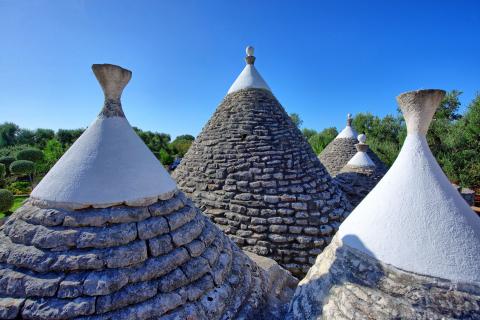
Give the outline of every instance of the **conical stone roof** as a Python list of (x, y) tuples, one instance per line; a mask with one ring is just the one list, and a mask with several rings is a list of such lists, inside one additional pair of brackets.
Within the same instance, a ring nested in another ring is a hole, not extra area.
[[(331, 176), (336, 176), (340, 171), (357, 152), (355, 146), (358, 142), (357, 137), (357, 133), (351, 125), (352, 119), (350, 113), (347, 116), (347, 125), (337, 136), (334, 140), (330, 142), (318, 156), (321, 162), (325, 167)], [(370, 148), (367, 152), (369, 157), (375, 164), (379, 172), (385, 173), (387, 169), (385, 165)]]
[[(76, 178), (63, 175), (47, 175), (49, 184), (38, 187), (43, 198), (32, 198), (12, 215), (0, 229), (0, 319), (236, 319), (273, 317), (271, 313), (280, 313), (285, 292), (281, 286), (291, 284), (284, 281), (281, 285), (269, 283), (266, 274), (184, 196), (166, 174), (159, 173), (164, 167), (151, 165), (149, 179), (161, 177), (164, 181), (143, 184), (134, 180), (131, 187), (143, 187), (158, 198), (130, 206), (130, 198), (122, 193), (126, 186), (117, 186), (122, 180), (114, 179), (88, 185), (81, 179), (79, 185), (71, 188), (67, 184), (77, 184)], [(87, 139), (93, 145), (107, 146), (91, 139), (91, 130), (99, 130), (96, 139), (102, 140), (114, 131), (118, 140), (107, 140), (132, 149), (125, 151), (114, 148), (114, 154), (92, 153), (93, 165), (85, 167), (83, 173), (90, 177), (89, 169), (102, 175), (96, 166), (107, 162), (102, 157), (112, 157), (117, 160), (109, 163), (122, 165), (116, 169), (129, 170), (122, 158), (135, 159), (139, 155), (128, 155), (129, 151), (144, 154), (140, 147), (133, 149), (130, 135), (120, 131), (132, 129), (121, 121), (124, 117), (118, 96), (117, 104), (107, 101), (101, 116), (117, 118), (113, 125), (89, 128), (72, 148), (52, 171), (68, 172), (69, 166), (75, 166), (76, 162), (66, 162), (74, 151), (78, 157), (88, 160), (81, 147)], [(110, 194), (116, 205), (98, 209), (93, 202), (88, 208), (73, 210), (65, 197), (58, 202), (47, 191), (59, 191), (57, 183), (75, 192), (69, 195), (75, 205), (79, 203), (77, 193), (85, 194), (83, 188), (97, 190), (100, 195), (104, 195), (102, 187), (120, 191)], [(129, 71), (113, 65), (94, 65), (93, 69), (107, 93), (117, 78), (130, 75)], [(132, 194), (144, 196), (138, 190), (132, 189)], [(134, 163), (129, 163), (136, 170), (143, 170)], [(149, 165), (148, 159), (138, 159)], [(114, 90), (123, 89), (123, 85)]]
[(359, 134), (358, 139), (359, 143), (355, 145), (357, 152), (334, 178), (339, 184), (340, 187), (347, 197), (351, 204), (355, 207), (359, 204), (368, 193), (373, 189), (384, 174), (381, 170), (377, 170), (375, 163), (371, 160), (367, 153), (369, 145), (365, 144), (366, 138), (364, 134)]
[(317, 259), (315, 264), (300, 283), (290, 307), (289, 319), (357, 319), (361, 318), (378, 319), (479, 319), (480, 291), (480, 220), (449, 182), (433, 156), (427, 144), (426, 135), (431, 120), (445, 92), (440, 90), (420, 90), (402, 94), (397, 99), (407, 124), (407, 137), (397, 159), (384, 177), (343, 223), (333, 241)]
[[(315, 256), (327, 245), (343, 219), (348, 214), (350, 205), (317, 158), (309, 145), (270, 90), (246, 87), (229, 93), (220, 104), (173, 174), (180, 188), (195, 201), (197, 205), (239, 245), (245, 250), (272, 258), (296, 275), (302, 277), (314, 261)], [(247, 56), (247, 63), (253, 63), (253, 56)]]

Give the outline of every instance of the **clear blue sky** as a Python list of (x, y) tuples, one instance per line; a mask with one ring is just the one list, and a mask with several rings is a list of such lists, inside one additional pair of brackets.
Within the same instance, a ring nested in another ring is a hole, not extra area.
[(109, 63), (118, 64), (133, 71), (133, 77), (123, 96), (124, 109), (131, 123), (143, 129), (169, 133), (173, 136), (185, 133), (197, 135), (244, 66), (245, 47), (250, 44), (256, 48), (256, 66), (287, 111), (299, 113), (304, 121), (304, 127), (320, 129), (330, 126), (344, 127), (346, 113), (368, 111), (381, 116), (396, 112), (395, 96), (404, 91), (421, 88), (459, 89), (463, 91), (462, 102), (466, 105), (480, 89), (480, 1), (367, 1), (253, 1), (206, 1), (35, 0), (0, 0), (0, 122), (11, 121), (27, 128), (75, 128), (88, 126), (103, 104), (103, 94), (90, 68), (92, 63)]

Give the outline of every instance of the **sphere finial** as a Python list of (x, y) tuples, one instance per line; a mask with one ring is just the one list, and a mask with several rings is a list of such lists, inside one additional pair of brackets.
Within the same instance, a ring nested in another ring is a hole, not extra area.
[(249, 65), (253, 65), (255, 61), (255, 56), (253, 56), (254, 52), (254, 47), (251, 46), (247, 46), (246, 51), (247, 56), (245, 58), (247, 64)]
[(362, 134), (358, 135), (357, 139), (361, 144), (365, 144), (366, 140), (366, 136), (363, 132)]

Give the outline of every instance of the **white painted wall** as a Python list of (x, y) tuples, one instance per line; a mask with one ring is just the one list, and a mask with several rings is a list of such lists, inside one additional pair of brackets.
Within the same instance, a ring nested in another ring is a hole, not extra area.
[(356, 208), (340, 227), (339, 234), (344, 244), (362, 251), (384, 262), (405, 270), (421, 274), (439, 277), (455, 281), (480, 282), (480, 218), (475, 214), (452, 186), (434, 158), (428, 146), (424, 133), (413, 132), (408, 134), (399, 156), (388, 172), (378, 184)]
[(269, 87), (265, 81), (256, 69), (253, 64), (247, 64), (240, 74), (229, 89), (227, 94), (238, 91), (242, 89), (252, 88), (256, 88), (265, 89), (271, 91), (270, 87)]
[(175, 183), (161, 164), (134, 131), (126, 119), (122, 117), (114, 117), (110, 118), (97, 118), (47, 174), (33, 191), (31, 197), (60, 207), (79, 208), (91, 205), (99, 207), (128, 202), (142, 201), (144, 199), (155, 198), (170, 193), (177, 188)]

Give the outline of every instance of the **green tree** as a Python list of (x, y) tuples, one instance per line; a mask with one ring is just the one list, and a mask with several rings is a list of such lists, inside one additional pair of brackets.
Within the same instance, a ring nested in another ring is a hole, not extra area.
[(64, 153), (64, 149), (62, 145), (57, 139), (52, 139), (48, 141), (44, 150), (44, 158), (42, 162), (37, 166), (38, 173), (43, 174), (47, 173), (56, 162), (61, 158)]
[(48, 141), (54, 138), (55, 136), (55, 132), (50, 129), (46, 129), (40, 128), (36, 130), (35, 131), (35, 145), (40, 148), (43, 149)]
[(443, 169), (446, 173), (450, 180), (465, 187), (476, 188), (480, 187), (480, 163), (478, 159), (480, 152), (480, 92), (469, 105), (464, 116), (453, 124), (444, 134), (442, 138), (442, 145), (444, 149), (438, 154), (437, 158)]
[(17, 160), (12, 163), (11, 162), (10, 169), (9, 167), (11, 173), (20, 177), (28, 176), (30, 183), (32, 183), (33, 175), (35, 170), (35, 166), (34, 162), (27, 160)]
[(165, 149), (161, 149), (158, 153), (159, 154), (159, 158), (160, 162), (164, 165), (168, 165), (172, 164), (174, 159), (173, 158)]
[(175, 156), (183, 157), (190, 147), (194, 140), (194, 137), (190, 135), (180, 135), (170, 144), (170, 148)]
[(72, 145), (80, 136), (85, 130), (83, 129), (59, 129), (56, 134), (56, 138), (64, 147)]
[(12, 146), (15, 145), (16, 141), (16, 136), (19, 130), (19, 127), (15, 124), (6, 122), (0, 125), (0, 147)]
[(34, 145), (35, 143), (35, 135), (34, 131), (27, 129), (19, 129), (16, 136), (16, 144)]
[(310, 137), (308, 141), (314, 151), (317, 155), (338, 135), (338, 131), (335, 127), (331, 127), (325, 129), (318, 133), (317, 133)]
[(34, 148), (28, 148), (18, 152), (16, 156), (17, 160), (26, 160), (34, 162), (38, 162), (42, 160), (44, 156), (44, 154), (41, 150)]
[(303, 134), (307, 141), (313, 136), (318, 133), (317, 132), (317, 131), (313, 129), (303, 128), (302, 130), (302, 134)]
[(303, 121), (300, 117), (299, 114), (295, 113), (291, 113), (290, 116), (290, 117), (292, 121), (298, 129), (299, 128), (300, 128), (303, 123)]

